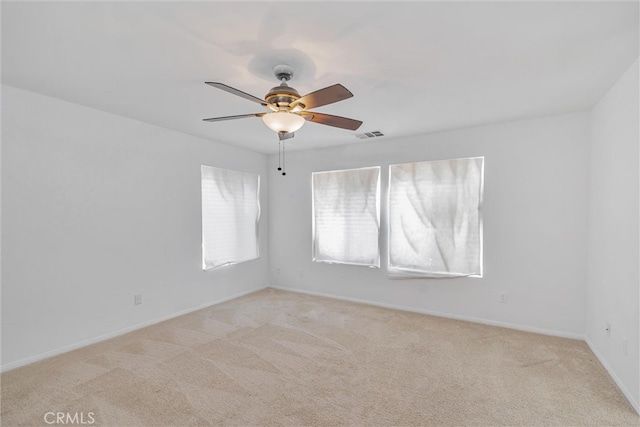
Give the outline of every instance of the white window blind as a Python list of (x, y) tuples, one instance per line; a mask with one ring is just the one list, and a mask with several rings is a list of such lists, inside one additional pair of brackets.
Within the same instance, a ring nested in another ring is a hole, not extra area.
[(388, 266), (389, 276), (396, 278), (482, 276), (482, 221), (481, 212), (483, 193), (483, 157), (474, 158), (434, 161), (393, 165), (389, 166), (389, 237)]
[(313, 261), (324, 262), (350, 264), (379, 267), (379, 183), (380, 167), (312, 173), (313, 203)]
[(201, 166), (202, 188), (202, 228), (203, 266), (205, 270), (259, 258), (258, 229), (260, 214), (259, 195), (260, 177), (256, 174), (241, 172), (206, 166)]

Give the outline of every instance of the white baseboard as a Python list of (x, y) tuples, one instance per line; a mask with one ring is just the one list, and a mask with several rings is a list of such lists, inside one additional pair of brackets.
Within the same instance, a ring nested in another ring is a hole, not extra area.
[(500, 327), (534, 333), (578, 340), (584, 340), (584, 336), (580, 334), (534, 327), (510, 323), (445, 313), (429, 310), (405, 306), (396, 305), (361, 299), (337, 295), (286, 287), (272, 286), (268, 287), (274, 289), (330, 298), (380, 307), (441, 317)]
[(62, 347), (20, 360), (0, 366), (0, 372), (5, 372), (23, 366), (80, 348), (109, 339), (146, 327), (186, 314), (238, 298), (268, 288), (268, 286), (264, 286), (247, 291), (209, 302), (177, 312), (124, 328), (95, 337)]
[(625, 385), (620, 379), (613, 369), (602, 355), (597, 349), (593, 343), (586, 335), (584, 339), (587, 344), (593, 353), (605, 369), (632, 406), (640, 416), (640, 404), (633, 397)]

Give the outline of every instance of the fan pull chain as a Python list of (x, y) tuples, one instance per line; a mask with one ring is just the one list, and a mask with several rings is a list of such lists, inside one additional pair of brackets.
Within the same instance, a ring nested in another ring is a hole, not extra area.
[(281, 163), (281, 156), (282, 158), (281, 149), (282, 141), (279, 140), (279, 159), (278, 159), (279, 161), (277, 170), (280, 171), (282, 170)]
[(285, 141), (282, 141), (282, 167), (283, 171), (282, 174), (283, 176), (286, 175), (285, 168)]

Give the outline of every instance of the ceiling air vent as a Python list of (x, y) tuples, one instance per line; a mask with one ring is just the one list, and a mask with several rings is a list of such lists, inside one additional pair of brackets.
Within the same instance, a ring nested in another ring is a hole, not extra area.
[(368, 132), (357, 134), (355, 135), (360, 139), (367, 139), (372, 138), (385, 136), (384, 135), (382, 132), (378, 131), (371, 131), (373, 132)]

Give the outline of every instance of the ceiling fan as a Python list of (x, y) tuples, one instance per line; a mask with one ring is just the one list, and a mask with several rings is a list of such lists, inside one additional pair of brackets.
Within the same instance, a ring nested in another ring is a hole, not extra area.
[(266, 95), (264, 100), (219, 82), (204, 82), (208, 85), (257, 103), (267, 108), (267, 112), (220, 117), (203, 119), (203, 121), (212, 122), (252, 117), (261, 117), (266, 125), (278, 134), (281, 141), (292, 138), (295, 132), (303, 126), (306, 121), (351, 130), (357, 130), (363, 122), (358, 120), (322, 113), (313, 112), (308, 110), (350, 98), (354, 95), (340, 83), (300, 96), (295, 88), (288, 86), (287, 82), (293, 77), (293, 69), (287, 65), (278, 65), (273, 68), (276, 78), (281, 81), (280, 85), (272, 88)]

